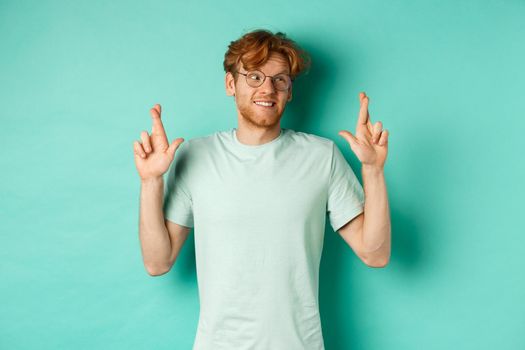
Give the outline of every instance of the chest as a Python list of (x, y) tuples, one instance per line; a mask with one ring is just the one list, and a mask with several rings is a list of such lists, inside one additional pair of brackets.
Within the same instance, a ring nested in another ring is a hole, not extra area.
[(191, 189), (192, 194), (194, 215), (196, 220), (202, 219), (208, 222), (264, 226), (268, 224), (277, 225), (286, 225), (292, 222), (304, 222), (316, 215), (324, 215), (326, 206), (328, 185), (328, 176), (326, 167), (311, 160), (303, 158), (281, 162), (274, 160), (262, 162), (230, 162), (226, 164), (216, 165), (212, 164), (208, 169), (203, 169), (201, 173), (194, 175), (200, 178), (199, 185)]

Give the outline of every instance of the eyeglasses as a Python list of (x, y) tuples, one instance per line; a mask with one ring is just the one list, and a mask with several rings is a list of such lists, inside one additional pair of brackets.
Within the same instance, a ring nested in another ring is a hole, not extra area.
[(263, 72), (257, 70), (251, 71), (246, 73), (236, 72), (245, 76), (247, 84), (252, 87), (258, 87), (262, 85), (267, 77), (271, 78), (274, 87), (278, 90), (283, 91), (288, 90), (291, 85), (293, 81), (289, 75), (282, 73), (283, 74), (278, 74), (274, 76), (266, 76)]

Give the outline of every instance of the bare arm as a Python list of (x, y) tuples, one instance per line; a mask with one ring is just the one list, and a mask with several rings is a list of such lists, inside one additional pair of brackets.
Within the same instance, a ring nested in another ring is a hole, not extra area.
[(142, 143), (134, 141), (135, 161), (141, 180), (139, 223), (139, 236), (144, 265), (148, 273), (154, 276), (161, 275), (169, 271), (180, 251), (182, 245), (188, 236), (189, 228), (165, 221), (163, 211), (163, 198), (164, 184), (163, 175), (168, 169), (173, 160), (176, 149), (184, 140), (180, 137), (168, 145), (167, 138), (160, 117), (160, 104), (150, 110), (153, 120), (153, 126), (151, 136), (144, 130), (141, 134)]
[(390, 213), (385, 181), (383, 171), (379, 169), (371, 169), (364, 166), (362, 170), (365, 195), (365, 207), (364, 212), (342, 227), (338, 231), (343, 238), (360, 258), (364, 262), (371, 267), (382, 267), (386, 266), (390, 258), (391, 250), (391, 232)]
[(164, 182), (162, 177), (141, 181), (140, 207), (139, 222), (139, 235), (143, 259), (146, 270), (150, 275), (155, 276), (164, 274), (170, 270), (180, 252), (182, 246), (186, 240), (190, 231), (190, 228), (165, 220), (162, 209), (163, 205), (163, 194)]
[(390, 212), (384, 173), (383, 169), (370, 168), (364, 165), (362, 170), (365, 196), (365, 212), (362, 230), (362, 239), (364, 251), (371, 266), (380, 267), (385, 267), (390, 258), (391, 250), (391, 233)]
[(339, 134), (349, 142), (351, 148), (362, 163), (362, 169), (365, 197), (365, 205), (364, 212), (341, 228), (339, 232), (356, 253), (369, 267), (383, 267), (389, 262), (391, 251), (391, 230), (389, 206), (384, 174), (384, 166), (388, 150), (388, 130), (382, 130), (382, 122), (371, 123), (368, 108), (369, 99), (364, 93), (360, 93), (359, 97), (361, 105), (355, 135), (343, 129)]

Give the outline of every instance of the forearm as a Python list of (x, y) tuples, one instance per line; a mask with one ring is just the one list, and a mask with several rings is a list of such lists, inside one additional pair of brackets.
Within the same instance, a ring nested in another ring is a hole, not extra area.
[(362, 167), (362, 175), (364, 186), (365, 199), (363, 229), (362, 235), (363, 245), (369, 260), (381, 263), (385, 263), (390, 259), (391, 245), (391, 230), (390, 213), (384, 173), (383, 169), (379, 169), (365, 166)]
[(165, 270), (168, 264), (171, 252), (171, 244), (163, 213), (163, 201), (164, 179), (161, 177), (153, 179), (141, 181), (140, 203), (139, 226), (139, 234), (144, 264), (150, 273), (155, 273)]

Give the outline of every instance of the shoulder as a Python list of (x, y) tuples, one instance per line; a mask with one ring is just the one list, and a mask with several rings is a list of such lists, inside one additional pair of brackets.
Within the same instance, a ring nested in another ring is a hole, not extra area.
[(185, 148), (192, 152), (197, 152), (210, 149), (210, 146), (213, 146), (227, 135), (229, 131), (217, 131), (212, 133), (201, 136), (190, 138), (192, 139), (185, 140), (181, 146), (185, 144)]
[(180, 151), (191, 163), (196, 162), (202, 163), (208, 159), (213, 158), (217, 153), (222, 151), (224, 142), (228, 136), (229, 131), (217, 131), (212, 133), (201, 136), (191, 138), (184, 141), (179, 147), (177, 154)]
[(325, 152), (331, 153), (335, 144), (334, 141), (326, 137), (320, 136), (315, 134), (297, 131), (290, 129), (285, 129), (289, 135), (289, 139), (298, 146), (300, 146), (312, 151), (316, 151)]

